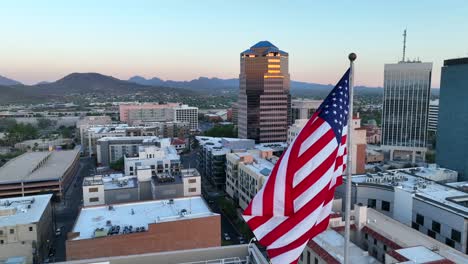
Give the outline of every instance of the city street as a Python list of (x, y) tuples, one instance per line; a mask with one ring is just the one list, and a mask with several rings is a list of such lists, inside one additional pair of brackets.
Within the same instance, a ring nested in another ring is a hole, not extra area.
[(51, 262), (65, 261), (66, 252), (65, 251), (65, 244), (67, 233), (71, 231), (74, 223), (78, 215), (82, 202), (82, 182), (84, 177), (89, 176), (91, 171), (94, 171), (94, 158), (80, 158), (80, 167), (65, 194), (64, 198), (59, 203), (53, 203), (56, 221), (55, 228), (61, 228), (61, 235), (57, 236), (53, 244), (56, 253), (55, 257), (50, 259)]

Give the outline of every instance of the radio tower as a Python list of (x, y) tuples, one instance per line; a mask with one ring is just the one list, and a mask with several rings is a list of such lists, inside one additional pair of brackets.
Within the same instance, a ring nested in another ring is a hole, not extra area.
[(403, 35), (404, 38), (403, 43), (403, 51), (402, 62), (405, 62), (405, 58), (406, 46), (406, 41), (407, 31), (405, 28)]

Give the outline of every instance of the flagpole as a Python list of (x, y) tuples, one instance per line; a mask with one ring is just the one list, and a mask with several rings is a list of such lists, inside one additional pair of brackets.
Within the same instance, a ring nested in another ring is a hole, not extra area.
[(354, 62), (357, 57), (355, 53), (350, 53), (348, 57), (350, 61), (349, 87), (349, 101), (348, 120), (347, 143), (347, 165), (346, 184), (345, 207), (345, 238), (344, 259), (344, 263), (347, 264), (349, 263), (349, 255), (350, 233), (350, 223), (351, 201), (351, 188), (352, 166), (352, 147), (351, 140), (353, 113), (354, 77)]

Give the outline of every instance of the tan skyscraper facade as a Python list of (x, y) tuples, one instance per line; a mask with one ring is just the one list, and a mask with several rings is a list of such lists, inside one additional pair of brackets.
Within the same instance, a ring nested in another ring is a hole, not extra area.
[(290, 77), (288, 67), (288, 53), (280, 50), (268, 41), (260, 41), (249, 49), (241, 53), (240, 64), (240, 90), (238, 102), (238, 134), (239, 138), (244, 138), (253, 139), (260, 143), (267, 142), (285, 142), (287, 139), (287, 132), (290, 116)]

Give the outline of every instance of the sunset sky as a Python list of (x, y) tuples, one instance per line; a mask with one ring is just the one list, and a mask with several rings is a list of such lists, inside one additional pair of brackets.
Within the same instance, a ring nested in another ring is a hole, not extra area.
[(383, 63), (394, 63), (401, 59), (403, 29), (408, 28), (407, 57), (434, 63), (432, 86), (439, 87), (440, 69), (444, 59), (468, 56), (468, 1), (461, 0), (433, 1), (337, 1), (333, 5), (327, 1), (290, 1), (166, 1), (81, 1), (4, 1), (0, 3), (0, 74), (27, 84), (58, 79), (71, 72), (97, 72), (123, 79), (136, 75), (176, 80), (189, 80), (201, 76), (227, 78), (237, 78), (239, 73), (239, 53), (261, 40), (268, 40), (290, 54), (290, 79), (327, 84), (336, 82), (348, 65), (347, 54), (355, 51), (358, 55), (355, 81), (360, 85), (383, 86)]

